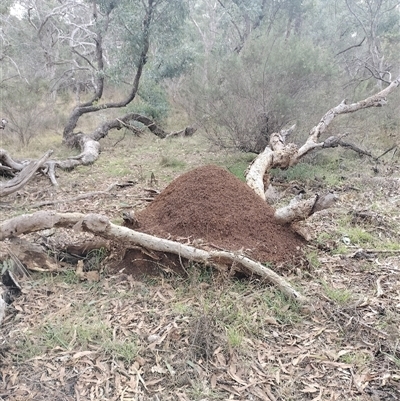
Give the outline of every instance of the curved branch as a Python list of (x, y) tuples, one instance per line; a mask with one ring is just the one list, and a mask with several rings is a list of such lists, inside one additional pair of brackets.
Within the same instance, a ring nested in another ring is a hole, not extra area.
[[(74, 108), (64, 129), (63, 135), (64, 139), (67, 143), (71, 143), (71, 139), (74, 135), (73, 132), (77, 124), (80, 117), (85, 114), (95, 112), (106, 109), (115, 108), (121, 108), (126, 106), (133, 101), (136, 96), (138, 89), (144, 66), (147, 61), (147, 54), (149, 50), (150, 42), (150, 28), (154, 9), (153, 0), (149, 0), (149, 7), (146, 7), (146, 13), (143, 22), (143, 31), (142, 48), (136, 72), (130, 91), (125, 99), (124, 99), (119, 102), (112, 102), (100, 104), (98, 102), (101, 98), (103, 94), (104, 80), (103, 50), (102, 45), (102, 36), (100, 31), (97, 32), (95, 41), (96, 45), (97, 73), (97, 86), (95, 95), (91, 100)], [(108, 10), (110, 14), (112, 9)], [(96, 7), (95, 12), (97, 13)]]
[(4, 184), (0, 184), (0, 197), (7, 196), (17, 191), (23, 187), (44, 164), (53, 152), (54, 151), (50, 150), (44, 154), (40, 159), (36, 161), (32, 161), (28, 164), (24, 166), (18, 175), (11, 180)]
[(322, 142), (318, 142), (321, 136), (326, 130), (335, 117), (341, 114), (351, 113), (363, 109), (373, 107), (383, 107), (387, 102), (386, 98), (391, 93), (400, 85), (400, 75), (396, 80), (390, 83), (390, 85), (381, 91), (365, 99), (348, 105), (344, 99), (340, 104), (326, 112), (317, 125), (312, 128), (304, 145), (299, 148), (293, 143), (286, 144), (287, 131), (282, 131), (271, 135), (269, 144), (261, 154), (259, 154), (250, 167), (246, 177), (247, 184), (265, 201), (265, 189), (269, 184), (269, 177), (268, 172), (273, 168), (278, 168), (285, 169), (296, 164), (308, 153), (317, 148), (332, 147), (337, 145), (350, 146), (344, 142), (340, 142), (341, 136), (337, 137), (331, 137)]
[(360, 47), (363, 43), (365, 41), (366, 37), (364, 35), (364, 37), (360, 43), (355, 45), (353, 45), (339, 52), (335, 55), (335, 57), (348, 51), (349, 50), (354, 49), (352, 48)]

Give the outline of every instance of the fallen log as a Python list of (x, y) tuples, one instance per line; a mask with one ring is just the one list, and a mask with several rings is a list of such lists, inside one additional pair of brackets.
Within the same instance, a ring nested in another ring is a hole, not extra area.
[[(11, 180), (4, 184), (0, 184), (0, 197), (7, 196), (17, 191), (26, 185), (26, 184), (41, 167), (42, 167), (53, 152), (52, 150), (48, 150), (39, 160), (30, 162), (25, 166), (21, 166), (20, 173)], [(6, 152), (2, 153), (5, 158)]]
[(136, 231), (111, 223), (106, 216), (96, 214), (64, 213), (58, 213), (51, 211), (40, 211), (35, 213), (15, 217), (0, 224), (0, 240), (26, 233), (57, 227), (73, 228), (75, 230), (82, 230), (105, 238), (124, 243), (128, 247), (134, 245), (138, 245), (150, 250), (171, 253), (186, 259), (219, 268), (223, 266), (230, 267), (243, 271), (252, 273), (274, 284), (286, 295), (302, 303), (306, 303), (307, 299), (290, 285), (287, 281), (275, 272), (258, 262), (237, 253), (226, 251), (209, 251)]

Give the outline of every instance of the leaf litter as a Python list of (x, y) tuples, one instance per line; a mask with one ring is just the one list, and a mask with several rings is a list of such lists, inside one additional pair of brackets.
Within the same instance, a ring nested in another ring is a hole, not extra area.
[[(332, 249), (341, 245), (341, 229), (337, 223), (345, 214), (346, 210), (360, 211), (376, 197), (381, 206), (376, 218), (357, 223), (372, 231), (382, 240), (399, 241), (398, 199), (400, 195), (398, 186), (364, 178), (362, 184), (373, 189), (368, 195), (343, 189), (341, 204), (337, 208), (314, 215), (306, 224), (315, 238), (308, 247), (318, 254), (319, 263), (306, 269), (294, 268), (288, 271), (289, 278), (312, 300), (312, 312), (302, 310), (290, 301), (282, 299), (275, 289), (255, 279), (235, 280), (193, 265), (185, 278), (170, 274), (140, 281), (124, 273), (111, 274), (101, 271), (102, 278), (98, 283), (71, 279), (68, 271), (50, 275), (36, 274), (22, 281), (23, 292), (9, 307), (1, 331), (0, 397), (9, 400), (257, 400), (396, 400), (400, 398), (400, 348), (399, 339), (400, 313), (400, 265), (398, 253), (374, 254), (372, 258), (351, 257), (361, 247), (357, 244), (347, 245), (348, 254), (336, 254), (323, 249), (327, 242)], [(113, 219), (116, 211), (125, 210), (125, 199), (137, 199), (146, 194), (142, 185), (118, 191), (113, 196), (92, 202), (84, 198), (78, 205), (58, 204), (59, 211), (103, 212)], [(351, 293), (351, 297), (342, 303), (337, 298), (345, 289)], [(325, 233), (324, 242), (317, 238)], [(138, 208), (143, 208), (148, 201), (144, 201)], [(68, 243), (69, 233), (63, 239)], [(386, 225), (390, 230), (380, 229)]]

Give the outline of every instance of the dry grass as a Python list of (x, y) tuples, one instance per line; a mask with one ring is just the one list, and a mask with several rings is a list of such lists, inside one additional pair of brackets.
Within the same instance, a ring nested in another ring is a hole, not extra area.
[[(336, 208), (314, 215), (306, 224), (314, 238), (306, 252), (307, 267), (292, 268), (289, 279), (311, 299), (312, 311), (304, 310), (274, 289), (256, 279), (233, 280), (199, 266), (191, 266), (188, 278), (169, 276), (137, 281), (123, 273), (109, 274), (107, 268), (110, 259), (97, 261), (102, 268), (101, 281), (97, 283), (79, 282), (71, 265), (58, 275), (35, 274), (21, 282), (24, 291), (9, 307), (1, 332), (0, 397), (11, 401), (30, 400), (229, 400), (396, 400), (400, 398), (400, 352), (399, 335), (400, 265), (398, 248), (400, 227), (398, 210), (400, 199), (399, 170), (376, 177), (369, 173), (368, 162), (362, 161), (356, 173), (348, 170), (345, 180), (332, 181), (342, 200)], [(64, 199), (85, 192), (106, 189), (111, 183), (133, 181), (136, 185), (114, 191), (111, 196), (55, 204), (54, 208), (61, 211), (101, 212), (114, 220), (120, 219), (121, 211), (146, 207), (144, 187), (149, 186), (152, 172), (160, 189), (182, 172), (207, 163), (217, 163), (234, 169), (245, 162), (245, 156), (222, 153), (211, 147), (201, 135), (164, 141), (146, 134), (139, 138), (128, 136), (114, 147), (119, 132), (102, 142), (103, 150), (98, 163), (69, 172), (59, 172), (60, 188), (52, 188), (42, 176), (1, 205), (4, 217), (31, 211), (30, 205), (45, 198)], [(50, 237), (57, 243), (79, 240), (75, 233), (61, 232)], [(305, 188), (313, 194), (320, 181), (308, 179)], [(371, 252), (358, 253), (360, 248)]]

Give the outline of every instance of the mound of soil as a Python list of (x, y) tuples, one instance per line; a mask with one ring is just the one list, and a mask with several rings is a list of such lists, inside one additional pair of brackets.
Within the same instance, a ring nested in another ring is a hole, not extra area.
[(273, 216), (274, 210), (260, 198), (244, 183), (223, 168), (211, 165), (195, 169), (179, 177), (170, 184), (153, 202), (137, 215), (140, 231), (148, 233), (165, 238), (198, 244), (206, 245), (210, 248), (223, 249), (233, 251), (241, 251), (250, 257), (259, 261), (280, 264), (293, 261), (300, 255), (300, 248), (304, 244), (301, 238), (287, 226), (278, 225)]

